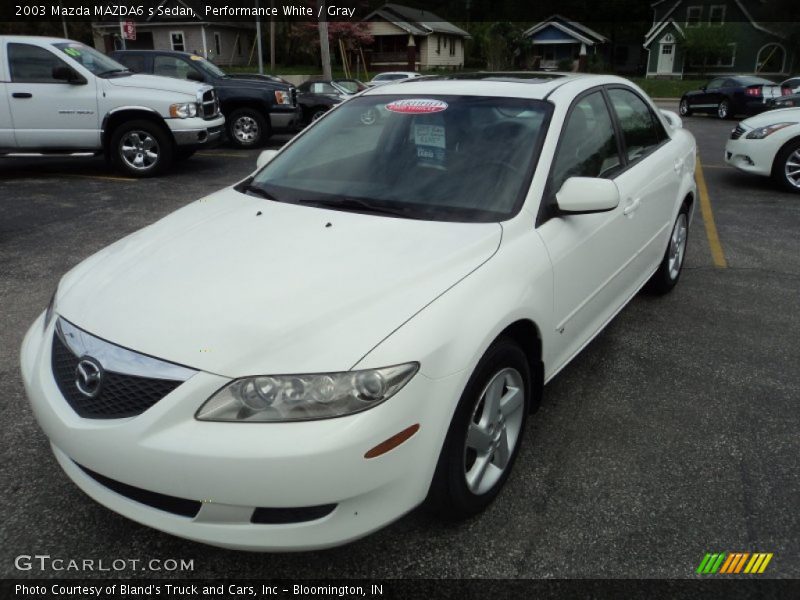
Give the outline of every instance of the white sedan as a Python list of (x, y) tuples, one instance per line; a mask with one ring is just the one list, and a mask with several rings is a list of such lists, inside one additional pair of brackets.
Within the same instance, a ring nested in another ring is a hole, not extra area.
[(373, 77), (367, 84), (370, 87), (377, 86), (399, 81), (421, 77), (421, 74), (416, 72), (410, 71), (403, 72), (397, 71), (399, 72), (386, 72), (380, 73)]
[(732, 131), (725, 150), (725, 159), (728, 164), (746, 173), (770, 177), (785, 190), (800, 193), (800, 108), (789, 108), (766, 112), (740, 122)]
[[(88, 495), (114, 511), (162, 531), (219, 546), (253, 550), (299, 550), (339, 545), (379, 529), (422, 503), (451, 519), (473, 516), (492, 502), (508, 477), (543, 388), (646, 284), (656, 292), (668, 292), (679, 280), (695, 198), (695, 141), (675, 116), (662, 114), (636, 85), (613, 76), (486, 76), (449, 77), (381, 86), (340, 104), (278, 152), (265, 151), (252, 177), (191, 204), (88, 258), (63, 277), (49, 307), (33, 323), (20, 350), (24, 384), (36, 417), (65, 473)], [(382, 116), (366, 125), (360, 117), (367, 112)]]

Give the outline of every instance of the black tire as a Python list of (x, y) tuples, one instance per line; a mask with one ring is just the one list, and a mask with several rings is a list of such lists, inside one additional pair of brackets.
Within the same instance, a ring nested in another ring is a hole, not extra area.
[(796, 176), (797, 178), (793, 184), (789, 177), (789, 172), (800, 170), (800, 138), (788, 142), (778, 153), (773, 164), (772, 175), (773, 180), (781, 187), (785, 190), (796, 193), (800, 193), (800, 173)]
[[(531, 403), (532, 384), (529, 364), (526, 356), (518, 344), (510, 338), (503, 337), (495, 341), (480, 360), (463, 393), (455, 412), (439, 457), (435, 473), (425, 505), (428, 510), (447, 520), (462, 520), (480, 513), (493, 501), (509, 476), (523, 439), (527, 417)], [(508, 442), (505, 465), (500, 473), (490, 469), (498, 458), (499, 448), (488, 445), (483, 457), (467, 446), (467, 433), (470, 428), (483, 422), (474, 420), (484, 415), (487, 406), (481, 398), (489, 383), (504, 373), (519, 375), (520, 386), (512, 388), (503, 383), (503, 394), (511, 394), (512, 389), (522, 389), (521, 405), (498, 427), (492, 426), (490, 439), (498, 436), (505, 437)], [(485, 482), (488, 488), (473, 491), (466, 480), (471, 467), (476, 469), (479, 459), (484, 458), (489, 464), (483, 472), (498, 478)], [(509, 439), (518, 426), (518, 432), (514, 440)]]
[(733, 118), (730, 103), (726, 98), (718, 103), (717, 110), (717, 117), (724, 120), (729, 120)]
[(109, 153), (112, 162), (117, 169), (128, 175), (136, 177), (148, 177), (157, 175), (163, 172), (172, 164), (174, 157), (174, 143), (169, 133), (159, 124), (146, 120), (135, 120), (122, 123), (112, 132), (110, 140)]
[(184, 161), (192, 157), (196, 152), (197, 148), (182, 148), (178, 147), (175, 152), (175, 157), (174, 157), (176, 161)]
[[(688, 247), (689, 221), (689, 205), (686, 201), (681, 208), (672, 229), (666, 251), (660, 265), (647, 284), (647, 291), (655, 294), (662, 295), (671, 291), (679, 281), (685, 259), (686, 251)], [(675, 240), (682, 222), (685, 227), (682, 241), (679, 245)], [(673, 261), (677, 258), (678, 262), (676, 271)], [(676, 251), (681, 253), (676, 257)], [(682, 249), (678, 247), (682, 244)]]
[(681, 98), (679, 105), (679, 112), (680, 116), (685, 117), (691, 116), (692, 111), (688, 102), (687, 98)]
[(267, 120), (261, 112), (255, 109), (249, 108), (240, 108), (231, 112), (226, 119), (227, 130), (228, 136), (232, 144), (240, 148), (256, 148), (260, 147), (267, 141), (271, 134)]

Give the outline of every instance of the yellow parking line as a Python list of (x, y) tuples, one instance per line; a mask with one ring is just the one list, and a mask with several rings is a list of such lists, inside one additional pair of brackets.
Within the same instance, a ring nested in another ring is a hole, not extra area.
[(696, 177), (700, 199), (700, 207), (711, 252), (714, 265), (719, 268), (726, 268), (727, 264), (714, 219), (709, 195), (699, 156), (696, 163)]

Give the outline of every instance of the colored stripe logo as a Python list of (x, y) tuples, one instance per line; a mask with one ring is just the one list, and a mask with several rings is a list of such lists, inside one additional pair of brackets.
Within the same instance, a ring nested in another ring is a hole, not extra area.
[(760, 574), (764, 573), (768, 565), (773, 557), (773, 553), (750, 553), (742, 552), (740, 553), (706, 553), (700, 564), (696, 570), (696, 574)]

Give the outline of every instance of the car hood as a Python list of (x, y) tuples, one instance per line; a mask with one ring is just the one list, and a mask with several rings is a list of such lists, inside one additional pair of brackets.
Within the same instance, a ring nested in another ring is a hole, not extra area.
[(116, 78), (106, 79), (109, 84), (115, 86), (158, 90), (181, 93), (194, 96), (201, 87), (207, 87), (206, 85), (198, 82), (182, 80), (170, 77), (142, 74), (134, 74), (129, 76)]
[(782, 122), (793, 122), (800, 123), (800, 108), (788, 108), (784, 109), (772, 110), (760, 114), (742, 121), (742, 124), (748, 128), (755, 128), (762, 127)]
[(291, 86), (287, 84), (262, 78), (235, 77), (229, 76), (226, 78), (215, 80), (215, 87), (228, 89), (232, 88), (241, 89), (257, 89), (273, 91), (276, 90), (288, 90)]
[(69, 321), (95, 335), (139, 352), (228, 377), (348, 370), (381, 341), (444, 292), (488, 260), (499, 247), (503, 228), (497, 223), (471, 224), (421, 221), (344, 212), (271, 202), (226, 189), (192, 204), (102, 250), (73, 269), (60, 284), (55, 310)]

